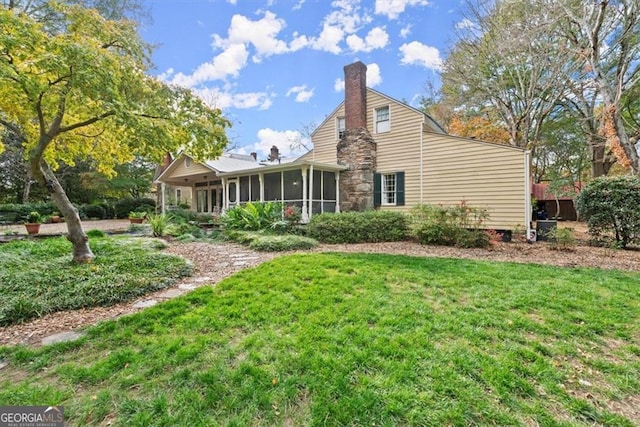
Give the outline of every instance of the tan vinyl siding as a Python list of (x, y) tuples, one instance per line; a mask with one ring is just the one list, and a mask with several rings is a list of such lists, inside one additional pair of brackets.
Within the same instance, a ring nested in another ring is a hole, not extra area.
[(464, 200), (470, 206), (487, 208), (489, 213), (488, 227), (500, 229), (512, 229), (525, 226), (525, 181), (524, 152), (519, 149), (462, 138), (430, 133), (425, 133), (423, 138), (424, 160), (424, 201), (430, 204), (455, 205)]
[(310, 160), (323, 163), (337, 163), (337, 145), (338, 141), (337, 137), (336, 118), (344, 116), (344, 103), (323, 122), (314, 133), (312, 137), (313, 145), (313, 158)]
[(188, 168), (183, 157), (180, 162), (169, 176), (164, 179), (167, 181), (177, 178), (185, 177), (198, 174), (206, 174), (212, 171), (204, 166), (191, 160), (191, 164)]
[[(371, 133), (377, 144), (377, 172), (384, 174), (405, 171), (405, 206), (382, 206), (381, 209), (390, 210), (409, 210), (413, 206), (420, 203), (420, 144), (421, 126), (424, 116), (417, 111), (403, 104), (394, 101), (375, 92), (368, 91), (367, 104), (367, 121)], [(390, 132), (375, 133), (375, 112), (377, 108), (389, 106), (390, 124)]]

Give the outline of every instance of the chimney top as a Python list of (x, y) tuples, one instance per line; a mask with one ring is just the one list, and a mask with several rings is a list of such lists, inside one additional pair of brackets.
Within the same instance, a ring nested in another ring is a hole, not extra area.
[(366, 128), (366, 72), (367, 68), (362, 62), (358, 61), (344, 67), (345, 81), (345, 129)]

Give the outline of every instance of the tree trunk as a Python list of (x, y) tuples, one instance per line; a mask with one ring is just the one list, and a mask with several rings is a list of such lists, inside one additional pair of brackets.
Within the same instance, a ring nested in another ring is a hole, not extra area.
[(592, 163), (591, 166), (592, 178), (596, 178), (600, 176), (604, 176), (608, 175), (610, 169), (614, 162), (610, 160), (609, 156), (606, 155), (606, 147), (604, 146), (604, 142), (599, 142), (595, 144), (591, 144)]
[(73, 261), (76, 263), (90, 263), (95, 257), (89, 246), (87, 235), (84, 233), (78, 212), (67, 197), (65, 192), (50, 167), (45, 160), (41, 160), (37, 165), (32, 164), (32, 173), (41, 180), (49, 192), (53, 201), (65, 219), (68, 231), (67, 239), (73, 243)]
[(29, 203), (30, 191), (30, 189), (32, 181), (32, 175), (31, 171), (27, 168), (24, 184), (22, 196), (22, 203), (25, 204)]

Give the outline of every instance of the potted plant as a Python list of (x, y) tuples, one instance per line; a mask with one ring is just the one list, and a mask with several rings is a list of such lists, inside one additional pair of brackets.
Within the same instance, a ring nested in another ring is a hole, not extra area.
[(128, 216), (130, 221), (130, 223), (141, 224), (144, 220), (146, 216), (146, 212), (143, 212), (131, 211)]
[(31, 211), (27, 216), (25, 221), (25, 225), (28, 235), (39, 234), (40, 226), (42, 221), (42, 217), (39, 212), (35, 211)]
[(59, 223), (61, 218), (60, 217), (60, 213), (56, 211), (53, 211), (50, 217), (51, 222), (54, 223)]

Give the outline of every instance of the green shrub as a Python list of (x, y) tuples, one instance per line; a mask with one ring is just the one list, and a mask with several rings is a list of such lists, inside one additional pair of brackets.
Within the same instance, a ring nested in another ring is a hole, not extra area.
[(47, 216), (58, 210), (52, 202), (35, 202), (37, 203), (15, 204), (0, 204), (0, 223), (18, 223), (24, 221), (25, 217), (31, 212), (34, 211), (38, 212), (41, 216)]
[(573, 228), (560, 228), (556, 227), (550, 231), (547, 235), (550, 239), (549, 244), (550, 249), (554, 250), (567, 251), (573, 251), (577, 243)]
[(132, 198), (125, 198), (117, 201), (114, 206), (114, 213), (116, 218), (127, 218), (130, 211), (134, 211), (143, 212), (155, 212), (155, 200), (148, 198), (140, 198), (136, 199)]
[(241, 244), (248, 245), (255, 239), (261, 236), (261, 234), (257, 232), (228, 229), (226, 229), (224, 234), (227, 240), (230, 240)]
[(107, 235), (103, 230), (93, 229), (86, 232), (86, 233), (89, 238), (105, 238)]
[(576, 200), (576, 207), (581, 217), (587, 221), (590, 236), (596, 241), (611, 244), (625, 248), (629, 245), (640, 245), (640, 178), (633, 176), (619, 176), (617, 177), (602, 177), (594, 179), (581, 191)]
[(300, 250), (305, 250), (314, 248), (319, 244), (316, 240), (311, 238), (294, 235), (264, 235), (260, 236), (256, 236), (250, 241), (249, 248), (259, 251), (274, 252)]
[(94, 204), (85, 204), (80, 206), (79, 211), (80, 217), (84, 219), (104, 219), (106, 216), (106, 212), (104, 207), (100, 205)]
[(147, 216), (147, 220), (151, 227), (154, 237), (161, 237), (167, 235), (167, 229), (171, 222), (171, 217), (164, 213), (159, 214), (150, 214)]
[(486, 247), (490, 245), (492, 240), (492, 235), (482, 228), (488, 216), (485, 209), (470, 207), (464, 201), (458, 205), (445, 207), (444, 206), (420, 205), (413, 208), (411, 212), (411, 233), (420, 243), (425, 244), (463, 247), (467, 248), (474, 247)]
[(251, 230), (255, 231), (262, 230), (269, 230), (273, 228), (275, 224), (283, 220), (283, 211), (282, 204), (277, 202), (268, 202), (264, 203), (258, 202), (250, 202), (244, 205), (238, 205), (226, 211), (221, 218), (221, 222), (226, 229), (247, 230)]
[(366, 211), (360, 212), (326, 213), (313, 216), (307, 227), (307, 234), (321, 242), (330, 244), (399, 241), (406, 239), (407, 235), (407, 216), (401, 212), (385, 211)]

